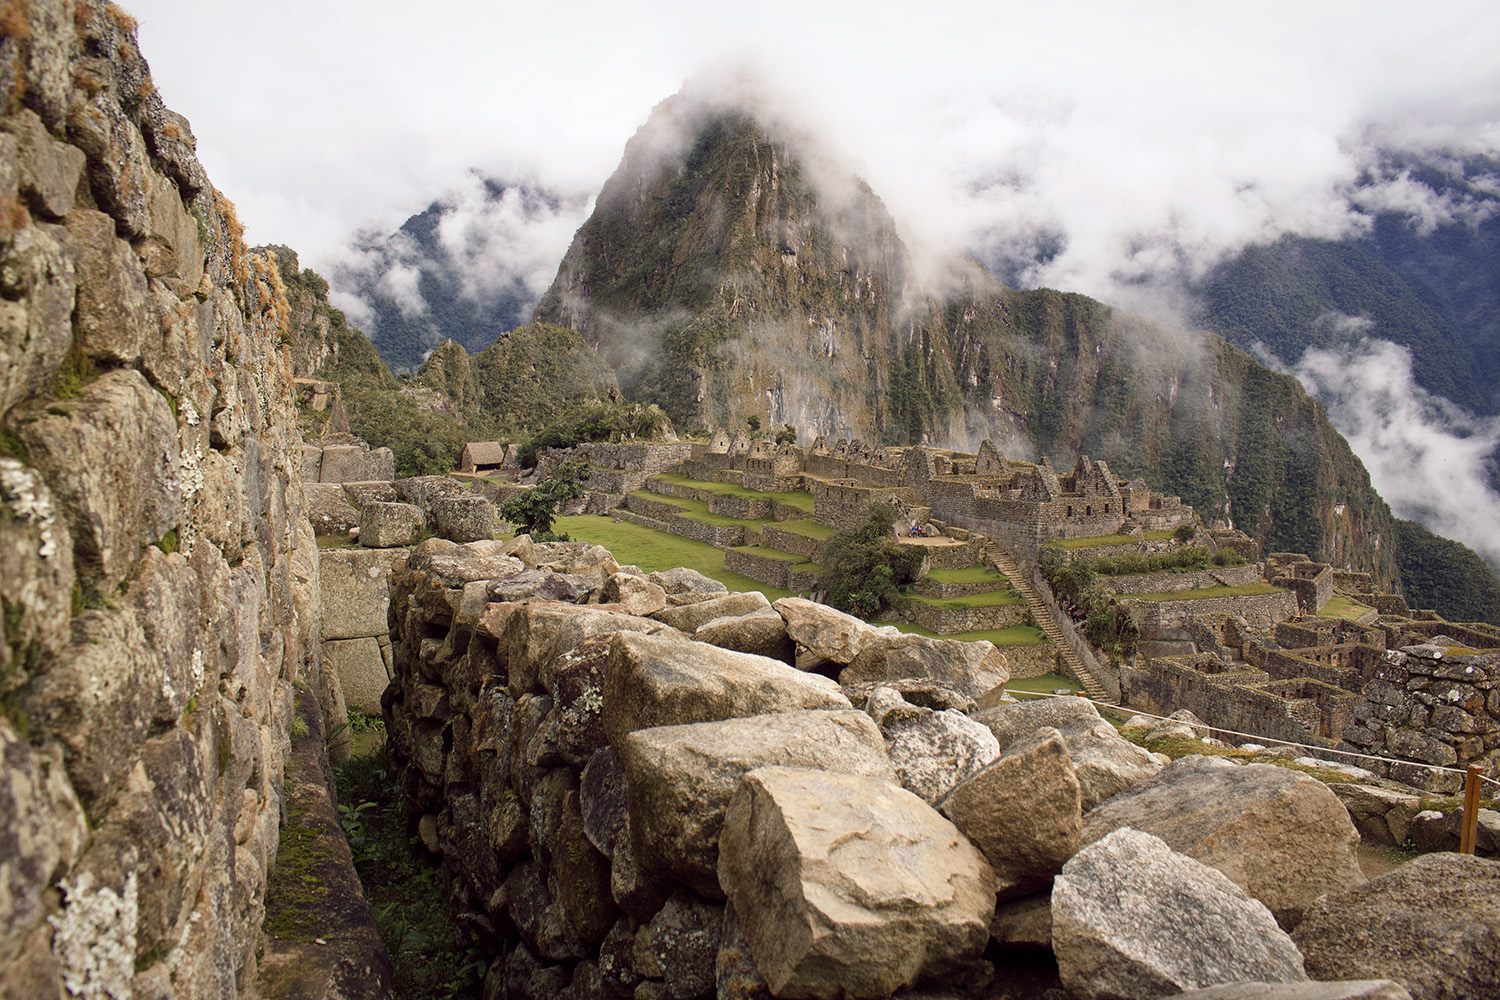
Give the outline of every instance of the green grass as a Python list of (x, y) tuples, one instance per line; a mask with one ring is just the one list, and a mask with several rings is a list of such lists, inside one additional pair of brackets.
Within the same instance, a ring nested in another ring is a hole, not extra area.
[(916, 634), (934, 638), (951, 639), (965, 641), (988, 641), (998, 647), (1034, 645), (1046, 644), (1050, 641), (1040, 629), (1030, 625), (1019, 625), (997, 630), (985, 630), (941, 635), (915, 623), (905, 622), (892, 622), (903, 633)]
[(938, 569), (928, 572), (927, 578), (936, 582), (946, 584), (954, 584), (988, 582), (1002, 583), (1008, 587), (1008, 580), (1001, 574), (987, 566), (978, 565), (959, 569)]
[(565, 533), (574, 539), (601, 545), (610, 550), (619, 563), (636, 565), (646, 572), (661, 571), (681, 566), (694, 569), (725, 584), (731, 591), (759, 591), (772, 601), (792, 595), (790, 591), (772, 587), (725, 569), (723, 563), (723, 552), (707, 543), (661, 532), (629, 522), (617, 522), (607, 515), (581, 515), (556, 518), (553, 530)]
[(1146, 541), (1165, 541), (1175, 536), (1175, 530), (1169, 529), (1167, 530), (1143, 532), (1143, 536)]
[(1335, 594), (1320, 612), (1319, 617), (1330, 618), (1341, 618), (1355, 620), (1375, 609), (1356, 602), (1342, 595)]
[(966, 608), (1003, 606), (1021, 603), (1021, 596), (1011, 589), (1001, 591), (991, 591), (955, 598), (940, 598), (917, 594), (907, 595), (910, 600), (940, 608)]
[(732, 550), (780, 562), (799, 563), (805, 562), (805, 557), (775, 549), (754, 545), (736, 547)]
[(635, 491), (632, 495), (668, 504), (678, 509), (681, 514), (696, 522), (711, 526), (730, 527), (743, 527), (759, 531), (763, 525), (778, 523), (771, 519), (744, 519), (715, 514), (710, 512), (706, 501), (665, 496), (644, 491)]
[[(1112, 535), (1065, 539), (1060, 539), (1047, 542), (1043, 547), (1053, 547), (1067, 550), (1071, 550), (1132, 544), (1136, 544), (1137, 540), (1131, 536), (1121, 535)], [(1167, 532), (1164, 537), (1171, 537), (1171, 533)]]
[(1157, 602), (1167, 602), (1237, 596), (1255, 596), (1283, 592), (1283, 589), (1262, 583), (1231, 587), (1218, 587), (1169, 592), (1151, 593), (1128, 593), (1116, 595), (1118, 600), (1139, 600)]

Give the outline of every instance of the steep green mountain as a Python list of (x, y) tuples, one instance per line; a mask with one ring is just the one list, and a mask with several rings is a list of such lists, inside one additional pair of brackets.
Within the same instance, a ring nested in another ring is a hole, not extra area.
[(516, 184), (471, 175), (463, 186), (407, 219), (395, 233), (363, 232), (353, 247), (357, 257), (335, 274), (339, 289), (355, 296), (369, 308), (373, 342), (394, 371), (414, 372), (432, 349), (450, 339), (472, 354), (487, 348), (501, 332), (525, 324), (555, 263), (555, 249), (537, 245), (535, 232), (555, 227), (563, 238), (581, 216), (582, 203), (536, 185)]
[(1335, 345), (1348, 334), (1327, 317), (1335, 313), (1364, 320), (1359, 332), (1409, 347), (1418, 384), (1478, 414), (1500, 413), (1500, 197), (1494, 186), (1500, 163), (1489, 157), (1431, 160), (1388, 154), (1350, 195), (1355, 205), (1378, 184), (1398, 180), (1409, 187), (1434, 216), (1394, 210), (1369, 211), (1367, 231), (1338, 241), (1286, 236), (1269, 245), (1248, 247), (1214, 269), (1197, 290), (1202, 303), (1202, 324), (1243, 347), (1260, 342), (1285, 361), (1295, 361), (1307, 347)]
[(792, 422), (806, 438), (821, 433), (898, 444), (923, 441), (969, 446), (986, 436), (1016, 456), (1088, 454), (1181, 495), (1210, 519), (1229, 516), (1272, 548), (1306, 551), (1341, 566), (1372, 570), (1385, 586), (1397, 583), (1393, 518), (1350, 449), (1294, 379), (1271, 372), (1217, 336), (1176, 331), (1121, 314), (1083, 295), (1007, 289), (976, 264), (957, 265), (940, 295), (916, 288), (906, 250), (880, 200), (855, 178), (829, 180), (829, 171), (740, 111), (696, 107), (679, 97), (662, 104), (630, 144), (537, 309), (536, 318), (577, 328), (620, 371), (622, 388), (636, 399), (662, 405), (679, 427), (738, 426), (753, 413), (768, 427)]
[(1500, 625), (1500, 582), (1479, 555), (1462, 544), (1437, 535), (1414, 521), (1397, 520), (1398, 560), (1405, 595), (1410, 606), (1437, 609), (1450, 621), (1484, 621)]

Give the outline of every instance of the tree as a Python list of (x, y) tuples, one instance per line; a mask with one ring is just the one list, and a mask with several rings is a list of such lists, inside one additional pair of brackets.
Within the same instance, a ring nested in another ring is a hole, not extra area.
[(784, 425), (775, 435), (775, 442), (777, 445), (790, 444), (795, 444), (797, 437), (797, 430), (789, 423)]
[(913, 581), (920, 570), (923, 555), (917, 548), (900, 545), (895, 539), (892, 529), (896, 519), (896, 511), (886, 503), (872, 502), (866, 507), (866, 520), (855, 528), (832, 532), (823, 548), (819, 587), (824, 593), (824, 601), (839, 610), (868, 618), (888, 608), (900, 598), (900, 587)]
[(750, 415), (746, 421), (749, 432), (752, 437), (759, 433), (761, 426), (761, 419), (756, 415)]
[(516, 526), (516, 534), (526, 533), (532, 536), (533, 541), (567, 541), (566, 537), (553, 534), (552, 527), (559, 505), (583, 496), (585, 491), (581, 483), (591, 474), (587, 459), (576, 456), (563, 461), (551, 476), (517, 496), (502, 502), (496, 508), (500, 517)]

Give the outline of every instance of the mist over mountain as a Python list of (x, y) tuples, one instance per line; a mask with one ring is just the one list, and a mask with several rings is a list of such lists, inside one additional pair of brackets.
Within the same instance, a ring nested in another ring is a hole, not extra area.
[(476, 354), (486, 348), (503, 332), (524, 325), (555, 272), (558, 257), (587, 210), (587, 198), (563, 195), (538, 184), (509, 183), (469, 172), (455, 188), (406, 221), (393, 233), (362, 231), (333, 275), (336, 302), (363, 328), (394, 371), (414, 371), (433, 348), (450, 339)]

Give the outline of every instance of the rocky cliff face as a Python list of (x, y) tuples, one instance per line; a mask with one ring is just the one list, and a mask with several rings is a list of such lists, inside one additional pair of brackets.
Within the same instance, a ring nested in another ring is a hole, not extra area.
[(291, 379), (323, 349), (296, 345), (298, 329), (275, 256), (246, 250), (233, 207), (212, 187), (196, 157), (189, 122), (164, 107), (124, 12), (98, 0), (34, 0), (5, 6), (0, 52), (0, 628), (0, 996), (233, 996), (254, 981), (267, 875), (276, 853), (284, 762), (298, 687), (319, 694), (317, 552), (305, 513)]
[(845, 436), (896, 444), (928, 441), (970, 448), (988, 436), (1014, 457), (1084, 453), (1108, 460), (1112, 469), (1180, 495), (1208, 518), (1229, 517), (1271, 549), (1307, 551), (1336, 564), (1372, 570), (1388, 586), (1396, 581), (1391, 515), (1346, 444), (1295, 381), (1271, 372), (1213, 335), (1171, 330), (1115, 311), (1081, 295), (1007, 289), (977, 266), (958, 264), (941, 294), (915, 286), (907, 250), (879, 199), (854, 177), (830, 184), (830, 170), (810, 167), (795, 143), (770, 135), (746, 112), (703, 107), (681, 97), (663, 103), (630, 144), (537, 310), (537, 318), (577, 328), (620, 373), (622, 389), (634, 399), (661, 404), (679, 427), (739, 426), (754, 413), (769, 427), (791, 422), (807, 435)]

